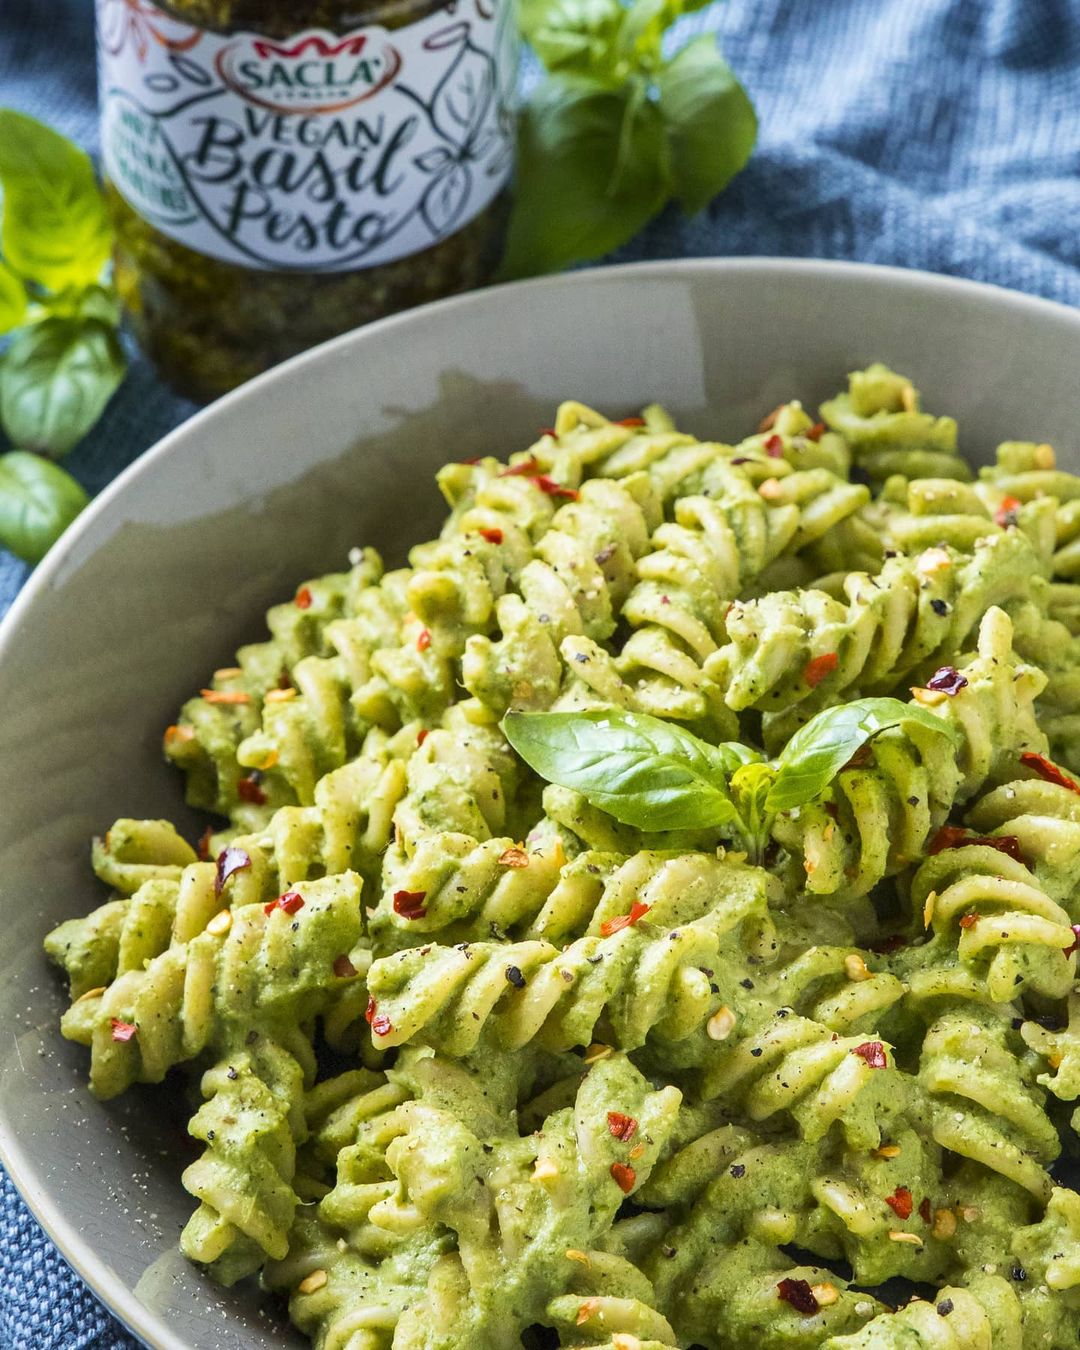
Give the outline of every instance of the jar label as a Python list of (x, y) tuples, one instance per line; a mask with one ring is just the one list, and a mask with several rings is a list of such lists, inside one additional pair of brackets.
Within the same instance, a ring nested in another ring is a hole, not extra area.
[(368, 25), (340, 35), (313, 28), (279, 41), (244, 31), (223, 36), (179, 21), (146, 0), (97, 0), (104, 172), (133, 209), (157, 229), (197, 252), (250, 268), (334, 272), (376, 266), (422, 250), (454, 233), (488, 205), (507, 181), (512, 162), (516, 37), (512, 5), (505, 0), (459, 0), (411, 25), (392, 29)]

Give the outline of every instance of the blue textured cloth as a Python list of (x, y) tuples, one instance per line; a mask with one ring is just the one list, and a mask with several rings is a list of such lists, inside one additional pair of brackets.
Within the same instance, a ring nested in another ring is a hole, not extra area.
[[(997, 283), (1080, 305), (1080, 6), (1073, 0), (817, 0), (731, 0), (697, 21), (720, 31), (724, 49), (756, 102), (761, 121), (760, 143), (752, 164), (721, 199), (694, 221), (668, 211), (619, 256), (624, 259), (731, 254), (771, 254), (845, 258), (925, 268)], [(28, 110), (96, 151), (91, 0), (0, 0), (0, 103)], [(0, 1346), (31, 1350), (109, 1350), (132, 1345), (61, 1261), (0, 1173)], [(68, 464), (90, 490), (97, 490), (192, 409), (161, 386), (144, 362), (139, 361), (94, 433), (71, 455)], [(25, 579), (26, 568), (0, 550), (0, 613)]]

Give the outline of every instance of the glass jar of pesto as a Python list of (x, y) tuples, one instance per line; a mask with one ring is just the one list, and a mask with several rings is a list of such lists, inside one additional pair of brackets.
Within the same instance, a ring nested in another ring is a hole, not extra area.
[(512, 0), (97, 0), (103, 168), (116, 224), (116, 282), (146, 350), (175, 387), (198, 398), (211, 398), (313, 343), (390, 312), (476, 286), (488, 278), (498, 261), (512, 159), (516, 37)]

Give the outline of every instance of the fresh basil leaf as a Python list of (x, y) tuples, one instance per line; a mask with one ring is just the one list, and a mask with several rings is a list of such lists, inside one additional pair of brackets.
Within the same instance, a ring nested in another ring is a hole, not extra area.
[(3, 219), (0, 234), (5, 261), (15, 273), (50, 289), (96, 282), (108, 258), (111, 244), (111, 231), (104, 202), (88, 156), (74, 144), (37, 120), (10, 109), (0, 109), (0, 185), (3, 189)]
[(752, 103), (717, 48), (714, 35), (704, 35), (687, 44), (656, 76), (660, 109), (668, 140), (674, 192), (688, 213), (703, 209), (746, 164), (757, 138), (757, 120)]
[(619, 31), (617, 48), (619, 56), (625, 59), (642, 61), (646, 64), (659, 62), (663, 32), (682, 10), (679, 0), (635, 0), (627, 10)]
[(18, 447), (61, 455), (70, 450), (95, 423), (124, 375), (125, 359), (115, 328), (97, 318), (76, 319), (51, 317), (15, 336), (0, 368), (0, 421), (12, 442)]
[(28, 563), (37, 563), (61, 534), (87, 504), (89, 499), (80, 485), (62, 468), (39, 456), (22, 451), (12, 451), (0, 456), (0, 543)]
[(766, 809), (774, 813), (802, 805), (816, 797), (844, 767), (855, 753), (874, 736), (887, 729), (909, 725), (944, 734), (955, 740), (956, 732), (951, 724), (919, 705), (891, 698), (865, 698), (825, 709), (810, 720), (793, 735), (776, 761), (776, 779), (765, 801)]
[(551, 271), (575, 262), (599, 257), (629, 240), (661, 208), (669, 193), (664, 133), (657, 105), (647, 97), (641, 81), (632, 81), (615, 90), (581, 76), (552, 75), (539, 87), (520, 119), (518, 147), (517, 186), (502, 271), (506, 277)]
[(0, 334), (8, 332), (23, 322), (28, 306), (25, 284), (0, 262)]
[(114, 327), (120, 326), (121, 310), (119, 299), (114, 287), (95, 284), (87, 287), (69, 287), (49, 297), (43, 302), (48, 314), (60, 317), (97, 318)]
[(523, 34), (548, 69), (600, 75), (611, 70), (614, 58), (613, 49), (625, 12), (618, 0), (522, 0), (519, 9), (519, 25)]
[(615, 709), (574, 713), (509, 713), (500, 724), (510, 743), (524, 761), (547, 781), (583, 792), (591, 802), (621, 822), (649, 832), (722, 826), (738, 819), (726, 786), (728, 755), (673, 724), (648, 716)]

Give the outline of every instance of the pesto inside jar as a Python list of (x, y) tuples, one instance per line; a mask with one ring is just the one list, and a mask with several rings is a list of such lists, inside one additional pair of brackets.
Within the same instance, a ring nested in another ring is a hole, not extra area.
[(124, 0), (98, 0), (103, 160), (116, 233), (116, 283), (144, 347), (174, 387), (197, 398), (212, 398), (298, 351), (372, 319), (484, 283), (497, 265), (507, 211), (506, 186), (512, 162), (515, 26), (509, 0), (470, 0), (449, 6), (427, 0), (394, 0), (366, 5), (346, 0), (179, 0), (133, 8)]

